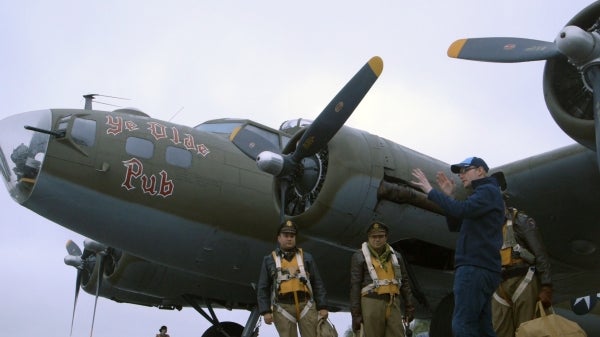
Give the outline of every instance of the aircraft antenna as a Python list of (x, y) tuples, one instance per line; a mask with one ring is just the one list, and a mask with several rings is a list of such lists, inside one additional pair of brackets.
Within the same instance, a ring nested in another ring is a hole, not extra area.
[[(125, 98), (113, 96), (98, 94), (85, 94), (87, 95), (83, 95), (83, 96), (85, 100), (84, 109), (87, 110), (92, 110), (92, 102), (97, 96), (101, 97), (116, 98), (114, 99), (130, 100), (127, 98)], [(101, 102), (96, 101), (96, 103), (108, 105), (117, 107), (121, 107), (120, 106), (107, 103)]]
[(184, 106), (183, 106), (167, 121), (171, 122), (184, 108)]

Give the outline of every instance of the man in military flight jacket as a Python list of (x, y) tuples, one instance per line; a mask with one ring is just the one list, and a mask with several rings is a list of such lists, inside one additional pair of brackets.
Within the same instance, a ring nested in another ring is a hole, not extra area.
[(274, 323), (280, 337), (297, 337), (297, 327), (302, 337), (316, 337), (318, 318), (328, 318), (326, 294), (325, 286), (318, 271), (316, 263), (311, 254), (296, 247), (296, 241), (297, 227), (293, 222), (288, 220), (279, 229), (277, 239), (280, 246), (270, 254), (265, 256), (261, 267), (257, 287), (257, 297), (259, 313), (263, 315), (263, 319), (266, 324)]
[[(350, 276), (350, 301), (352, 321), (352, 330), (359, 331), (362, 327), (365, 337), (405, 337), (403, 322), (407, 324), (414, 318), (414, 307), (412, 301), (412, 293), (409, 282), (406, 268), (401, 255), (396, 252), (387, 242), (389, 228), (380, 221), (375, 221), (367, 228), (367, 242), (363, 243), (360, 249), (354, 253), (351, 259)], [(402, 312), (404, 310), (404, 320)]]

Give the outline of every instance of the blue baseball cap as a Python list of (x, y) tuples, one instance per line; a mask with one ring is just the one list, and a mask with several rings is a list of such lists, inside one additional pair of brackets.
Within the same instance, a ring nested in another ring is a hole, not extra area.
[(459, 173), (462, 168), (465, 168), (473, 166), (474, 167), (483, 167), (486, 172), (490, 171), (488, 166), (483, 159), (482, 159), (478, 157), (469, 157), (459, 163), (451, 165), (451, 171), (454, 173)]

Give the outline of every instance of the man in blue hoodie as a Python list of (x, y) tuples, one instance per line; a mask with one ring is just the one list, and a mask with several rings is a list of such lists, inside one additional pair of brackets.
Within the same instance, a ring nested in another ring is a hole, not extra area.
[(485, 161), (477, 157), (469, 157), (460, 163), (451, 165), (451, 171), (458, 175), (464, 187), (473, 191), (466, 200), (458, 200), (451, 197), (456, 184), (442, 172), (437, 173), (437, 181), (441, 191), (434, 189), (420, 168), (413, 169), (412, 175), (418, 180), (411, 182), (428, 194), (428, 199), (440, 206), (445, 211), (449, 231), (459, 232), (455, 253), (454, 297), (455, 303), (452, 324), (452, 329), (455, 337), (496, 337), (492, 324), (491, 309), (491, 299), (501, 280), (501, 261), (499, 251), (502, 245), (502, 228), (504, 221), (504, 207), (502, 195), (497, 180), (487, 176), (489, 169)]

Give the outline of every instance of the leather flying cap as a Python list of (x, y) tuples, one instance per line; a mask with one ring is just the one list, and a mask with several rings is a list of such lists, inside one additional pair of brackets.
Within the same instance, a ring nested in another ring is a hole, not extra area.
[(490, 171), (488, 166), (483, 159), (482, 159), (478, 157), (469, 157), (464, 160), (460, 163), (451, 165), (451, 171), (456, 174), (460, 173), (461, 168), (465, 168), (473, 166), (474, 167), (483, 167), (486, 172)]
[(367, 231), (367, 235), (369, 235), (376, 232), (384, 232), (386, 235), (389, 231), (389, 230), (388, 226), (381, 222), (375, 221), (368, 227)]
[(285, 233), (297, 234), (297, 226), (290, 220), (288, 220), (282, 224), (279, 229), (278, 234)]

